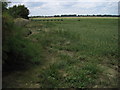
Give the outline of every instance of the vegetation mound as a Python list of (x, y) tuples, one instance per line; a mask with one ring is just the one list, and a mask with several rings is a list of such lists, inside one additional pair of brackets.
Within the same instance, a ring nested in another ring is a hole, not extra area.
[(14, 20), (14, 23), (19, 26), (24, 26), (28, 24), (29, 22), (29, 20), (22, 18), (18, 18)]

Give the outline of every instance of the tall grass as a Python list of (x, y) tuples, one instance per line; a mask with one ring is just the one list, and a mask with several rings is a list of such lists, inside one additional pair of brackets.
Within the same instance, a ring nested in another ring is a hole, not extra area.
[[(117, 77), (113, 74), (109, 75), (109, 73), (113, 72), (117, 66), (118, 46), (117, 41), (118, 43), (118, 27), (117, 29), (118, 22), (116, 18), (98, 18), (93, 18), (95, 19), (89, 18), (80, 18), (79, 17), (80, 21), (78, 21), (78, 18), (74, 18), (66, 19), (63, 18), (63, 21), (31, 21), (26, 27), (26, 29), (15, 29), (15, 33), (13, 37), (11, 38), (9, 43), (7, 47), (6, 50), (8, 46), (11, 48), (10, 52), (14, 50), (14, 55), (11, 56), (13, 56), (17, 55), (17, 59), (13, 58), (9, 61), (13, 61), (12, 59), (20, 61), (21, 63), (21, 60), (25, 62), (25, 66), (27, 66), (26, 62), (27, 63), (31, 62), (32, 64), (33, 65), (38, 64), (41, 62), (43, 65), (43, 67), (38, 66), (37, 71), (35, 67), (36, 72), (33, 71), (27, 72), (27, 75), (32, 72), (34, 74), (32, 78), (28, 81), (35, 81), (32, 83), (28, 82), (33, 85), (37, 83), (38, 87), (49, 88), (81, 88), (102, 87), (113, 87), (113, 83), (115, 88), (116, 86), (117, 88), (116, 79)], [(33, 33), (27, 37), (25, 37), (25, 33), (29, 30)], [(18, 84), (19, 87), (19, 78), (17, 82)], [(16, 85), (15, 81), (12, 86)], [(26, 78), (22, 76), (22, 78), (24, 78), (25, 79)], [(44, 62), (45, 64), (42, 63)], [(104, 68), (106, 67), (107, 69)], [(108, 71), (111, 70), (110, 72)]]
[[(93, 87), (95, 83), (95, 79), (97, 79), (98, 78), (100, 73), (102, 73), (101, 69), (98, 65), (103, 63), (101, 62), (105, 62), (106, 58), (110, 58), (113, 59), (110, 57), (116, 58), (118, 54), (117, 52), (118, 46), (117, 42), (118, 40), (118, 31), (117, 27), (118, 23), (116, 19), (104, 19), (100, 18), (102, 19), (82, 19), (78, 22), (77, 19), (67, 19), (62, 22), (49, 22), (35, 21), (41, 23), (46, 26), (47, 25), (49, 29), (49, 32), (43, 33), (42, 32), (35, 36), (33, 37), (36, 37), (45, 42), (43, 45), (48, 45), (46, 46), (50, 48), (51, 52), (56, 51), (54, 52), (59, 54), (55, 57), (60, 58), (53, 64), (48, 68), (44, 70), (40, 74), (40, 81), (42, 85), (42, 87), (80, 87), (78, 88), (87, 87)], [(104, 58), (103, 60), (97, 59), (99, 58)], [(62, 51), (61, 54), (57, 52)], [(71, 54), (69, 53), (73, 53), (73, 55)], [(51, 26), (51, 27), (48, 26), (52, 25)], [(43, 34), (45, 35), (40, 35)], [(112, 61), (107, 61), (110, 62)]]

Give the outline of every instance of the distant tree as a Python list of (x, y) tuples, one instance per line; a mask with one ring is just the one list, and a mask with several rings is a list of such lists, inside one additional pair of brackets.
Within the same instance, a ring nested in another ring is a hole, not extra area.
[(77, 15), (75, 14), (71, 15), (61, 15), (61, 17), (77, 17)]
[(17, 5), (19, 6), (14, 5), (14, 6), (9, 8), (9, 12), (13, 17), (17, 18), (21, 17), (22, 18), (28, 19), (29, 11), (30, 10), (26, 9), (28, 8), (23, 5)]
[(54, 15), (54, 17), (60, 17), (60, 15)]

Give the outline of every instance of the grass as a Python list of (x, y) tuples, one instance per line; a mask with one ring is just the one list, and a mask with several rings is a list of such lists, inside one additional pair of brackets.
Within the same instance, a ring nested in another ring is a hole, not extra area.
[[(117, 72), (116, 68), (118, 68), (117, 65), (117, 60), (118, 52), (117, 54), (118, 46), (118, 20), (115, 18), (69, 18), (63, 18), (63, 21), (32, 21), (27, 25), (27, 29), (31, 30), (32, 34), (26, 38), (29, 40), (33, 43), (34, 46), (38, 47), (43, 48), (43, 51), (41, 52), (43, 56), (42, 61), (39, 57), (34, 60), (38, 63), (40, 59), (43, 63), (43, 64), (33, 68), (32, 70), (24, 71), (28, 73), (26, 75), (23, 71), (21, 75), (22, 76), (17, 76), (20, 75), (15, 73), (15, 75), (13, 78), (13, 75), (9, 75), (9, 77), (4, 77), (8, 79), (12, 77), (14, 82), (9, 85), (7, 81), (4, 81), (7, 79), (3, 79), (6, 87), (32, 87), (56, 88), (60, 87), (65, 88), (69, 87), (80, 88), (84, 88), (109, 87), (118, 87), (117, 84)], [(25, 84), (28, 80), (26, 80), (27, 76), (32, 72), (34, 74), (30, 77), (29, 77), (29, 82), (30, 81), (34, 81), (25, 86)], [(18, 77), (22, 78), (21, 82), (18, 81), (20, 80)], [(15, 81), (15, 77), (17, 78), (17, 81)], [(32, 51), (35, 52), (40, 52), (38, 51)], [(108, 71), (112, 72), (110, 73), (110, 75)], [(80, 21), (77, 20), (80, 19)], [(54, 18), (57, 19), (59, 18)], [(115, 74), (112, 73), (114, 72)]]

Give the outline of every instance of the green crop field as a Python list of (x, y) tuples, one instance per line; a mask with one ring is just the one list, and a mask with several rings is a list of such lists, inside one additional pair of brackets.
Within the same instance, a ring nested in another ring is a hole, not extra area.
[[(44, 87), (45, 88), (69, 88), (67, 87), (76, 88), (95, 88), (108, 87), (106, 88), (113, 87), (117, 87), (118, 83), (118, 71), (117, 73), (118, 67), (118, 20), (117, 18), (109, 17), (108, 18), (104, 17), (94, 18), (90, 17), (86, 18), (85, 17), (81, 18), (31, 18), (31, 19), (30, 23), (26, 26), (26, 29), (31, 31), (32, 32), (29, 36), (24, 38), (30, 40), (28, 41), (33, 43), (31, 44), (38, 49), (32, 52), (40, 52), (33, 61), (37, 64), (40, 63), (39, 65), (33, 66), (27, 70), (21, 71), (16, 72), (7, 76), (3, 78), (3, 86), (12, 87), (34, 88)], [(50, 19), (63, 19), (63, 21), (50, 21)], [(40, 20), (49, 20), (47, 21), (38, 21)], [(6, 81), (8, 80), (9, 82)]]
[(29, 18), (34, 20), (47, 19), (118, 19), (118, 17), (52, 17), (44, 18), (40, 17), (42, 18)]

